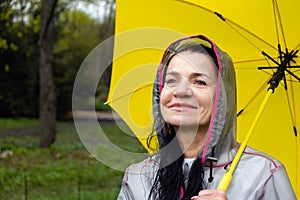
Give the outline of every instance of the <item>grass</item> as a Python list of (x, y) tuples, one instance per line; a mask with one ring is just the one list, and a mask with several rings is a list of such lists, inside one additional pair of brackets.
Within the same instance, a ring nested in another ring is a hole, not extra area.
[[(43, 149), (39, 148), (39, 144), (37, 130), (37, 120), (31, 119), (0, 119), (0, 183), (0, 200), (21, 199), (33, 199), (42, 200), (53, 199), (57, 200), (74, 199), (116, 199), (119, 192), (123, 175), (123, 171), (119, 171), (111, 168), (98, 161), (86, 149), (79, 138), (72, 122), (58, 122), (57, 131), (58, 132), (56, 141), (52, 147), (47, 149)], [(109, 139), (115, 144), (123, 149), (129, 150), (133, 152), (145, 152), (141, 144), (133, 137), (124, 133), (121, 129), (114, 124), (109, 123), (101, 125), (105, 133), (109, 131)]]
[(3, 118), (5, 119), (0, 119), (0, 131), (15, 128), (23, 128), (28, 127), (37, 126), (38, 122), (37, 120), (26, 118)]

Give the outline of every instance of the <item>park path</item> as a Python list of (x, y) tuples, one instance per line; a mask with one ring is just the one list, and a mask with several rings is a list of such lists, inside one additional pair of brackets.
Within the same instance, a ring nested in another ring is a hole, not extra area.
[(98, 121), (122, 121), (122, 120), (118, 114), (116, 112), (112, 111), (85, 111), (81, 110), (79, 111), (74, 111), (72, 112), (73, 116), (76, 116), (76, 119), (80, 119), (84, 120), (95, 119), (95, 114)]
[[(74, 112), (70, 114), (70, 121), (73, 121), (72, 116), (73, 115), (71, 114), (76, 115), (76, 119), (81, 120), (91, 120), (95, 119), (95, 114), (97, 119), (100, 122), (110, 123), (119, 122), (123, 122), (123, 121), (117, 113), (113, 111), (72, 111)], [(38, 126), (29, 126), (31, 127), (13, 128), (5, 130), (0, 130), (0, 137), (5, 136), (21, 136), (34, 135), (38, 135)]]

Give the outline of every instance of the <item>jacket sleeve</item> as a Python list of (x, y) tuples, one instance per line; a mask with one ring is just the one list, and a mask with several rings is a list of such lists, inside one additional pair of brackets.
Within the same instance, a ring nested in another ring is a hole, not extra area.
[(126, 171), (123, 177), (122, 186), (118, 196), (118, 200), (133, 200), (134, 198), (131, 190), (127, 180), (128, 180), (128, 171)]
[(118, 196), (118, 200), (133, 200), (133, 197), (131, 191), (129, 187), (125, 185), (122, 185), (122, 187), (120, 191)]
[(260, 199), (268, 200), (272, 199), (273, 200), (284, 200), (282, 199), (296, 200), (296, 197), (289, 179), (285, 169), (283, 165), (282, 165), (278, 167), (274, 169), (273, 168), (272, 174), (268, 179), (264, 186), (264, 191), (261, 198)]

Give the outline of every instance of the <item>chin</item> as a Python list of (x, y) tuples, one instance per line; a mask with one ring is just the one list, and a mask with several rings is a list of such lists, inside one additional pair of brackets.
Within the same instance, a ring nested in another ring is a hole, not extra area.
[(190, 118), (186, 119), (173, 119), (175, 118), (166, 120), (166, 122), (174, 126), (198, 126), (200, 125), (199, 121), (195, 121), (193, 117), (193, 119)]
[(166, 117), (165, 121), (170, 124), (174, 126), (181, 127), (198, 127), (209, 126), (210, 120), (198, 120), (194, 118), (196, 117), (177, 117), (171, 116), (167, 118)]

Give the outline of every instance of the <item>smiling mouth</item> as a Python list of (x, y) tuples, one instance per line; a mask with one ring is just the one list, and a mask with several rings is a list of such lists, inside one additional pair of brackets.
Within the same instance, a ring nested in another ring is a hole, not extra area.
[(169, 108), (180, 109), (197, 109), (197, 107), (190, 104), (180, 103), (182, 104), (178, 103), (174, 103), (176, 104), (171, 104), (173, 105), (169, 106)]

